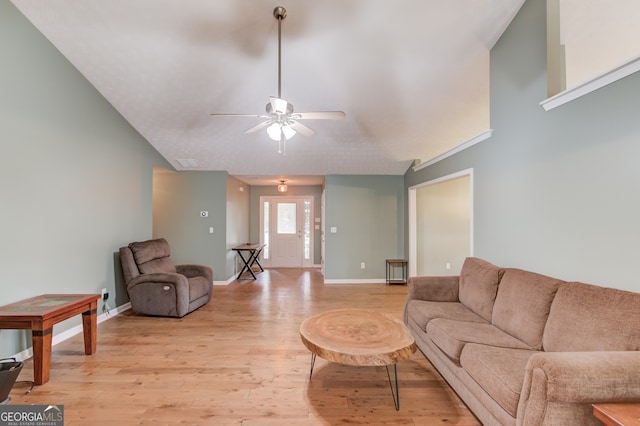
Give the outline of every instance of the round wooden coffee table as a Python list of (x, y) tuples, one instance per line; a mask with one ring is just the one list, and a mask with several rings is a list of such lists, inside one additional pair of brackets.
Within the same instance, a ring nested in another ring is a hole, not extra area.
[[(306, 319), (301, 325), (300, 332), (302, 343), (312, 352), (310, 380), (317, 355), (329, 361), (352, 366), (385, 366), (396, 408), (399, 409), (399, 400), (397, 370), (397, 363), (411, 357), (416, 350), (415, 340), (401, 320), (385, 312), (365, 309), (340, 309), (322, 313)], [(389, 372), (388, 366), (393, 364), (395, 379), (395, 392)]]

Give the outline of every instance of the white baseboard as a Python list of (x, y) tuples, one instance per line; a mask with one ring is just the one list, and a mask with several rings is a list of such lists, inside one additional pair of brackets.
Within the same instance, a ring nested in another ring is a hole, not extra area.
[[(78, 334), (83, 333), (83, 326), (80, 324), (61, 333), (57, 334), (52, 337), (52, 346), (64, 341)], [(112, 318), (117, 315), (130, 309), (132, 305), (128, 302), (116, 308), (111, 309), (108, 313), (106, 312), (98, 316), (97, 321), (98, 324)], [(33, 348), (31, 347), (12, 356), (18, 360), (23, 361), (33, 356)]]
[(386, 279), (325, 279), (323, 283), (327, 285), (348, 284), (386, 284)]
[(230, 284), (238, 278), (239, 274), (240, 273), (236, 273), (236, 274), (232, 276), (228, 279), (225, 281), (215, 281), (214, 279), (213, 285), (216, 286), (225, 286)]

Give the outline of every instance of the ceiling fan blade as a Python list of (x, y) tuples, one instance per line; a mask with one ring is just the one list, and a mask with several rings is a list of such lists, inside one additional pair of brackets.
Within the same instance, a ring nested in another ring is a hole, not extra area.
[(294, 114), (295, 118), (300, 119), (342, 119), (346, 117), (345, 113), (341, 111), (318, 111), (316, 112), (300, 112)]
[(314, 130), (294, 120), (289, 120), (288, 123), (292, 129), (301, 134), (308, 137), (315, 135), (316, 133)]
[(255, 126), (248, 129), (243, 132), (246, 134), (248, 134), (253, 133), (266, 127), (273, 123), (272, 122), (271, 120), (267, 120), (267, 121), (262, 122)]
[(212, 113), (209, 115), (214, 116), (219, 116), (238, 117), (266, 117), (266, 116), (258, 114), (236, 114), (216, 113)]

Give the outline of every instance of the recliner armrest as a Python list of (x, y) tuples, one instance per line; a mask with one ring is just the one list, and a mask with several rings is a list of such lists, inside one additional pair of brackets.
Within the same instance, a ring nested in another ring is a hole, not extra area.
[(193, 264), (185, 264), (183, 265), (176, 265), (176, 269), (178, 273), (182, 274), (189, 278), (200, 276), (205, 277), (209, 282), (213, 283), (213, 272), (211, 268), (207, 266), (203, 265)]
[(144, 284), (155, 283), (160, 285), (167, 284), (172, 284), (178, 286), (188, 286), (188, 282), (185, 276), (181, 274), (177, 273), (152, 273), (150, 274), (142, 274), (138, 276), (131, 279), (127, 284), (127, 288), (130, 289), (138, 285)]

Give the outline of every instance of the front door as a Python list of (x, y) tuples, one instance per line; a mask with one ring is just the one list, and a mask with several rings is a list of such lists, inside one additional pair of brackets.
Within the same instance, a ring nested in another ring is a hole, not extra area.
[(263, 254), (265, 264), (271, 267), (302, 267), (311, 265), (310, 249), (311, 201), (306, 197), (269, 197), (263, 200), (263, 220), (261, 220), (263, 240), (268, 245)]

